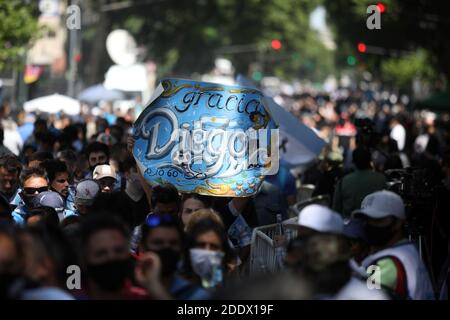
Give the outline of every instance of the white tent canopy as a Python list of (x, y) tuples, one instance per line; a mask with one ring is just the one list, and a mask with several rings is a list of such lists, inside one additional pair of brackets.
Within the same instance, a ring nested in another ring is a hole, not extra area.
[(36, 111), (49, 113), (50, 114), (54, 114), (59, 112), (63, 112), (69, 115), (76, 115), (80, 113), (80, 105), (79, 101), (69, 97), (63, 95), (57, 94), (46, 96), (38, 98), (28, 101), (24, 103), (24, 110), (27, 112), (36, 112)]

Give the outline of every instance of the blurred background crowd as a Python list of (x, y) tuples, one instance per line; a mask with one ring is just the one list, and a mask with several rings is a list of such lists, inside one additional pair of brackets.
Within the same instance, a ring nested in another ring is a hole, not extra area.
[[(36, 1), (0, 1), (0, 160), (0, 297), (8, 299), (406, 299), (448, 299), (450, 168), (450, 97), (447, 85), (449, 76), (448, 15), (441, 4), (418, 0), (406, 5), (394, 0), (373, 3), (364, 0), (340, 1), (190, 1), (46, 0)], [(159, 79), (171, 77), (256, 87), (295, 118), (300, 129), (306, 126), (326, 142), (321, 154), (311, 160), (295, 162), (302, 154), (285, 136), (280, 143), (280, 170), (276, 175), (267, 176), (256, 196), (244, 198), (225, 198), (181, 193), (171, 184), (150, 185), (142, 175), (133, 156), (132, 124), (145, 108)], [(382, 29), (371, 30), (366, 23), (370, 4), (380, 16)]]

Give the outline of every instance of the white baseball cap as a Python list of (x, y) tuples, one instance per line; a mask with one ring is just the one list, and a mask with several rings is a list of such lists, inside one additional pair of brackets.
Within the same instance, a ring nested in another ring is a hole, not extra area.
[(94, 170), (93, 173), (93, 179), (95, 180), (99, 180), (103, 178), (109, 177), (113, 178), (117, 180), (116, 173), (113, 167), (105, 164), (106, 165), (97, 165)]
[(370, 218), (377, 219), (386, 218), (384, 217), (393, 216), (399, 219), (405, 219), (405, 208), (404, 203), (401, 197), (395, 193), (387, 190), (382, 190), (370, 194), (366, 196), (362, 202), (360, 209), (353, 211), (352, 215), (358, 214), (362, 214)]
[(342, 234), (343, 230), (344, 224), (342, 217), (336, 212), (325, 206), (314, 204), (307, 206), (301, 210), (299, 214), (298, 221), (298, 225), (302, 226), (307, 227), (316, 231), (326, 233)]

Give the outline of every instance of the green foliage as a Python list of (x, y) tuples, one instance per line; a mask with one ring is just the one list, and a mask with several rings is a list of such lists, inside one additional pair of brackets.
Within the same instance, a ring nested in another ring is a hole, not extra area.
[(0, 70), (6, 67), (20, 63), (20, 57), (25, 53), (25, 49), (33, 37), (37, 35), (38, 29), (36, 20), (32, 15), (32, 6), (24, 4), (23, 1), (17, 0), (0, 0)]
[(383, 61), (381, 68), (382, 68), (383, 74), (386, 80), (391, 81), (397, 86), (403, 88), (408, 88), (414, 78), (419, 78), (425, 80), (435, 80), (436, 74), (429, 62), (429, 54), (423, 50), (420, 50), (416, 53), (412, 53), (400, 58), (393, 58)]
[[(134, 6), (125, 11), (110, 13), (110, 19), (114, 22), (114, 26), (126, 28), (135, 36), (139, 43), (144, 43), (147, 47), (148, 56), (159, 64), (159, 72), (165, 74), (169, 73), (182, 76), (189, 75), (195, 72), (202, 73), (210, 70), (216, 57), (222, 55), (232, 60), (237, 72), (247, 73), (251, 62), (263, 62), (263, 75), (274, 74), (286, 77), (310, 76), (320, 78), (332, 71), (333, 55), (323, 47), (316, 34), (309, 27), (309, 15), (321, 1), (297, 0), (293, 1), (279, 0), (167, 0), (146, 5)], [(222, 54), (219, 49), (233, 45), (254, 45), (254, 50)], [(281, 50), (274, 52), (270, 47), (271, 39), (279, 39), (282, 43)]]
[[(418, 0), (401, 1), (397, 0), (384, 0), (379, 2), (385, 4), (386, 10), (381, 16), (381, 29), (370, 30), (366, 27), (367, 13), (367, 7), (378, 2), (367, 0), (324, 0), (328, 21), (332, 26), (338, 46), (336, 61), (341, 66), (345, 66), (345, 56), (350, 55), (355, 55), (358, 66), (361, 62), (370, 70), (384, 80), (386, 71), (389, 79), (402, 86), (406, 85), (405, 81), (411, 80), (411, 75), (424, 71), (428, 75), (432, 67), (436, 74), (441, 73), (450, 79), (450, 43), (448, 39), (450, 28), (448, 21), (448, 6), (446, 2), (434, 2)], [(384, 49), (385, 55), (377, 55), (369, 53), (363, 54), (357, 53), (356, 48), (358, 42), (364, 42), (366, 45)], [(422, 64), (422, 58), (413, 58), (417, 49), (423, 49), (427, 51), (428, 63), (426, 72), (418, 65)], [(405, 56), (401, 59), (396, 57), (400, 55)], [(395, 71), (395, 66), (401, 69)]]

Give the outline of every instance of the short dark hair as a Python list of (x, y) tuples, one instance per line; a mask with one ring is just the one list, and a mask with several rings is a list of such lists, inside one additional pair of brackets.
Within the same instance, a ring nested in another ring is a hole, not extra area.
[(48, 182), (48, 179), (47, 174), (43, 168), (39, 167), (34, 167), (30, 168), (27, 168), (22, 171), (20, 175), (20, 185), (23, 187), (26, 180), (27, 180), (31, 177), (40, 177), (46, 179)]
[(16, 173), (20, 174), (20, 173), (22, 169), (22, 165), (18, 157), (14, 155), (6, 155), (1, 157), (0, 158), (0, 168), (5, 168), (8, 172), (12, 173)]
[(41, 162), (47, 160), (51, 160), (54, 158), (51, 152), (47, 152), (42, 151), (38, 152), (34, 152), (33, 155), (32, 153), (28, 159), (28, 163), (32, 161), (39, 161)]
[(59, 225), (59, 218), (57, 213), (55, 209), (51, 207), (45, 206), (29, 209), (25, 218), (25, 219), (28, 223), (28, 219), (34, 216), (42, 216), (42, 223), (48, 225), (50, 225), (54, 227), (58, 227)]
[(88, 158), (89, 158), (89, 155), (94, 152), (103, 152), (107, 156), (108, 160), (110, 156), (109, 149), (109, 148), (106, 144), (96, 141), (91, 143), (90, 143), (86, 146), (85, 153)]
[(100, 211), (100, 213), (104, 211), (108, 212), (108, 215), (117, 217), (130, 228), (134, 225), (134, 216), (133, 216), (131, 199), (122, 191), (114, 191), (110, 193), (99, 192), (95, 198), (93, 204), (88, 207), (88, 216), (98, 215)]
[(155, 207), (158, 202), (166, 204), (171, 203), (176, 203), (179, 209), (180, 205), (180, 197), (176, 188), (176, 187), (169, 183), (162, 183), (164, 184), (156, 185), (153, 189), (151, 199), (151, 203), (153, 208)]
[(199, 201), (203, 203), (206, 208), (208, 208), (212, 207), (213, 203), (213, 199), (212, 198), (208, 196), (202, 195), (195, 193), (184, 193), (182, 197), (182, 203), (184, 204), (185, 201), (189, 199), (194, 199)]
[(371, 165), (370, 166), (371, 160), (371, 155), (370, 150), (364, 147), (358, 147), (352, 152), (353, 162), (357, 169), (361, 170), (365, 169), (369, 169)]
[(90, 239), (95, 233), (106, 230), (116, 230), (120, 232), (128, 240), (130, 235), (129, 229), (125, 225), (118, 217), (111, 216), (108, 212), (104, 211), (102, 212), (98, 212), (98, 214), (93, 216), (89, 216), (84, 219), (82, 223), (81, 230), (81, 242), (85, 253), (86, 247)]
[(47, 255), (53, 260), (55, 264), (56, 274), (60, 283), (64, 285), (67, 275), (67, 267), (74, 264), (77, 264), (77, 257), (72, 246), (61, 230), (57, 227), (47, 224), (38, 224), (27, 228), (27, 230), (32, 237), (40, 241), (44, 250), (45, 250)]
[(144, 222), (141, 227), (141, 237), (140, 241), (142, 245), (144, 245), (148, 236), (151, 232), (153, 230), (160, 227), (165, 228), (171, 228), (176, 229), (180, 237), (181, 243), (183, 243), (184, 233), (182, 226), (180, 222), (177, 218), (172, 215), (168, 214), (152, 214), (151, 216), (154, 218), (159, 219), (159, 223), (151, 227), (148, 223)]
[(68, 226), (72, 224), (75, 224), (80, 223), (83, 221), (81, 217), (77, 215), (70, 215), (63, 219), (60, 223), (60, 228), (63, 229)]
[(11, 221), (13, 221), (12, 213), (12, 209), (8, 200), (0, 191), (0, 208), (1, 206), (0, 214), (0, 218), (5, 218)]
[(40, 165), (47, 173), (49, 181), (51, 182), (55, 179), (57, 174), (65, 172), (68, 172), (66, 164), (62, 161), (58, 160), (44, 160)]
[(76, 163), (77, 159), (77, 155), (76, 152), (70, 149), (66, 149), (64, 150), (60, 150), (62, 151), (58, 152), (57, 157), (59, 160), (63, 161), (62, 159), (69, 162)]

